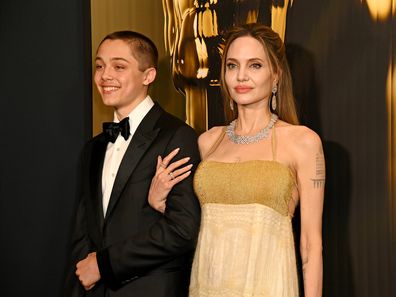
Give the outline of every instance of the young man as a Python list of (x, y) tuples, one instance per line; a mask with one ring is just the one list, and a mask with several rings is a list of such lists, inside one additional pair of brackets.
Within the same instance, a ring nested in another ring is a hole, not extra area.
[(151, 40), (139, 33), (128, 31), (111, 33), (103, 39), (97, 51), (96, 62), (95, 82), (105, 104), (114, 108), (114, 123), (104, 123), (104, 132), (87, 143), (82, 155), (81, 165), (82, 175), (80, 196), (72, 242), (72, 259), (65, 289), (66, 296), (87, 296), (114, 297), (118, 296), (157, 297), (187, 296), (190, 266), (191, 259), (199, 229), (200, 215), (200, 208), (192, 188), (192, 175), (188, 172), (170, 171), (168, 175), (170, 183), (185, 174), (190, 175), (187, 179), (176, 185), (167, 197), (167, 207), (163, 215), (150, 207), (147, 200), (149, 187), (156, 170), (157, 157), (166, 155), (178, 148), (177, 158), (191, 157), (189, 162), (195, 165), (199, 162), (199, 155), (195, 133), (192, 128), (166, 112), (148, 96), (148, 87), (155, 80), (158, 55), (156, 47)]

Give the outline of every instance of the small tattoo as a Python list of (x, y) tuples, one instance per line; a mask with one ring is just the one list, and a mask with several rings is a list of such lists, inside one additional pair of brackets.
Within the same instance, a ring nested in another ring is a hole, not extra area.
[(319, 188), (324, 187), (325, 183), (325, 179), (310, 179), (312, 180), (314, 184), (314, 188)]
[(317, 153), (315, 159), (316, 163), (315, 174), (315, 178), (311, 178), (311, 179), (313, 182), (314, 188), (320, 188), (324, 187), (325, 183), (325, 174), (326, 176), (325, 167), (325, 162), (324, 157), (322, 149), (321, 151)]
[(323, 155), (323, 153), (318, 153), (316, 156), (316, 176), (319, 177), (324, 177), (325, 175), (325, 161)]

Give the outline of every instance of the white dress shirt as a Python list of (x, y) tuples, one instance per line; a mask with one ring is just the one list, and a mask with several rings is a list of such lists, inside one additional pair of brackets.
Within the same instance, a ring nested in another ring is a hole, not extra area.
[[(130, 135), (126, 141), (120, 133), (114, 143), (109, 142), (106, 150), (103, 168), (102, 177), (102, 192), (103, 196), (102, 203), (104, 216), (106, 213), (110, 198), (115, 179), (120, 165), (124, 155), (136, 130), (143, 119), (153, 106), (154, 104), (153, 100), (148, 95), (129, 115)], [(115, 113), (114, 113), (114, 122), (120, 122)]]

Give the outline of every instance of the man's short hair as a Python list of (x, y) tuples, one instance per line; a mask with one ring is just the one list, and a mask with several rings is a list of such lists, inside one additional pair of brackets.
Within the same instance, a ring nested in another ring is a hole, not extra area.
[(157, 69), (158, 61), (158, 51), (153, 41), (144, 35), (140, 33), (132, 31), (117, 31), (106, 35), (100, 43), (99, 46), (105, 41), (108, 40), (121, 40), (129, 44), (131, 48), (131, 52), (134, 57), (138, 62), (139, 68), (140, 71), (144, 71), (149, 68), (153, 67), (153, 68)]

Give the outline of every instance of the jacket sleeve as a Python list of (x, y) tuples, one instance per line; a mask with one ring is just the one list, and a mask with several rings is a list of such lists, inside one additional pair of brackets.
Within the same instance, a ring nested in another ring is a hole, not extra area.
[[(117, 243), (102, 250), (97, 253), (97, 259), (102, 280), (112, 287), (116, 287), (126, 283), (169, 261), (194, 250), (199, 230), (200, 220), (200, 205), (194, 193), (192, 183), (193, 173), (188, 178), (177, 184), (168, 195), (166, 210), (163, 216), (146, 231), (133, 236), (122, 242)], [(166, 151), (169, 152), (175, 148), (180, 147), (180, 153), (176, 156), (178, 159), (189, 156), (194, 169), (196, 168), (200, 160), (197, 142), (197, 137), (194, 130), (186, 124), (177, 129), (172, 138), (168, 144)]]
[(74, 216), (72, 222), (72, 227), (69, 245), (69, 249), (66, 266), (66, 276), (62, 292), (62, 296), (69, 297), (78, 297), (85, 296), (85, 292), (75, 273), (77, 261), (78, 262), (86, 257), (90, 250), (89, 240), (88, 240), (85, 216), (85, 203), (82, 184), (83, 184), (82, 178), (84, 177), (82, 170), (83, 157), (81, 157), (78, 168), (77, 195), (77, 201)]

